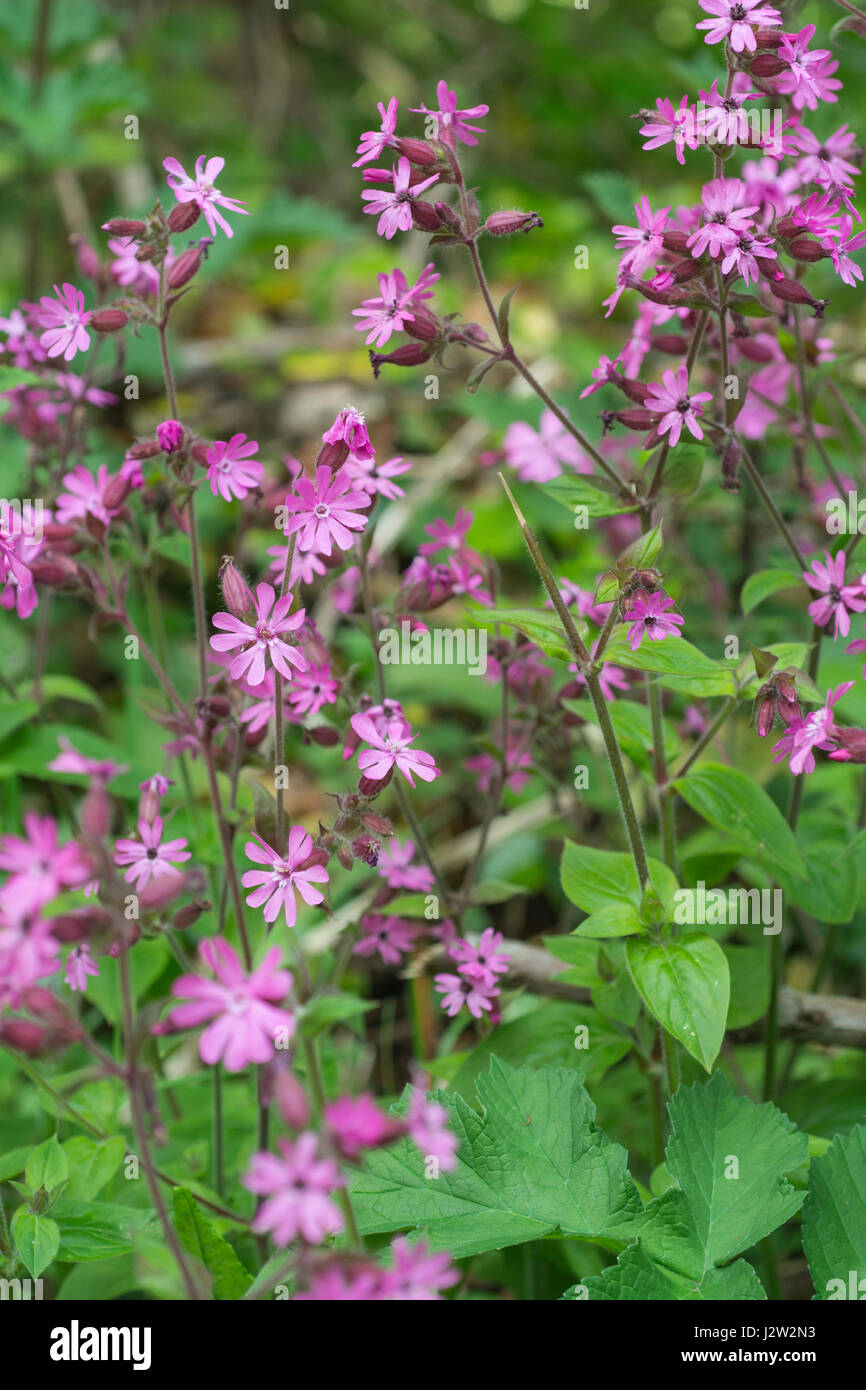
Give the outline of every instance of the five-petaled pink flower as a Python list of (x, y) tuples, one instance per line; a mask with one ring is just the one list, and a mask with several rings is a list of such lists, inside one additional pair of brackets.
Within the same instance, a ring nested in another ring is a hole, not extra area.
[(359, 156), (352, 167), (359, 167), (373, 159), (379, 158), (385, 148), (394, 144), (399, 100), (395, 95), (389, 99), (387, 108), (379, 101), (377, 105), (381, 120), (381, 128), (377, 131), (366, 131), (362, 133), (356, 152)]
[(662, 372), (662, 383), (651, 383), (645, 402), (647, 410), (663, 413), (657, 428), (659, 434), (670, 432), (669, 442), (672, 447), (678, 443), (684, 423), (694, 438), (703, 439), (703, 432), (698, 422), (703, 402), (712, 400), (712, 393), (704, 392), (689, 394), (688, 371), (686, 364), (682, 362), (675, 373), (672, 368)]
[(264, 473), (264, 467), (262, 463), (251, 458), (258, 451), (259, 445), (244, 434), (239, 433), (233, 435), (228, 442), (215, 441), (206, 452), (208, 466), (207, 475), (214, 495), (220, 494), (225, 501), (231, 501), (233, 497), (243, 500), (250, 489), (259, 485)]
[(191, 854), (186, 848), (188, 841), (184, 838), (169, 840), (162, 844), (163, 822), (157, 815), (150, 824), (144, 817), (138, 821), (139, 840), (124, 838), (116, 840), (114, 862), (121, 866), (129, 866), (124, 876), (126, 882), (135, 883), (140, 890), (153, 879), (180, 873), (173, 865), (190, 859)]
[(64, 980), (71, 990), (85, 992), (88, 976), (99, 976), (99, 968), (90, 953), (89, 947), (86, 942), (78, 946), (73, 947), (67, 958)]
[(84, 294), (71, 284), (65, 281), (61, 289), (54, 285), (56, 298), (44, 295), (40, 301), (41, 307), (37, 314), (38, 322), (44, 330), (40, 336), (40, 344), (50, 358), (62, 355), (68, 362), (80, 351), (86, 350), (90, 344), (90, 336), (85, 327), (91, 316), (84, 308)]
[(417, 929), (409, 922), (397, 916), (368, 915), (362, 918), (360, 925), (362, 935), (353, 948), (353, 954), (365, 956), (378, 953), (383, 963), (390, 965), (400, 965), (403, 953), (411, 950)]
[(172, 995), (185, 1001), (174, 1007), (167, 1021), (170, 1028), (194, 1028), (210, 1020), (199, 1041), (199, 1053), (205, 1064), (212, 1065), (221, 1060), (228, 1072), (238, 1072), (251, 1063), (265, 1063), (273, 1059), (277, 1042), (283, 1045), (292, 1037), (295, 1027), (294, 1015), (276, 1005), (285, 1000), (292, 986), (292, 974), (279, 968), (280, 949), (271, 947), (258, 967), (247, 976), (235, 951), (223, 938), (216, 937), (200, 943), (199, 953), (204, 963), (216, 976), (214, 980), (193, 974), (181, 976), (172, 984)]
[(624, 621), (633, 624), (628, 635), (629, 646), (633, 650), (638, 650), (645, 634), (653, 641), (659, 641), (670, 635), (679, 636), (678, 627), (684, 623), (683, 617), (676, 613), (668, 611), (674, 608), (674, 602), (668, 595), (658, 592), (649, 594), (645, 591), (638, 591), (632, 599), (630, 608), (623, 615)]
[(834, 556), (825, 551), (826, 565), (817, 559), (812, 562), (812, 572), (807, 571), (803, 573), (804, 582), (819, 595), (808, 607), (808, 613), (816, 625), (824, 627), (833, 619), (833, 634), (834, 640), (840, 635), (847, 636), (850, 630), (850, 612), (861, 612), (866, 610), (866, 597), (860, 583), (849, 585), (845, 584), (846, 555), (843, 549)]
[(437, 84), (437, 95), (438, 109), (431, 111), (425, 106), (410, 109), (415, 113), (435, 116), (437, 124), (436, 138), (452, 146), (457, 141), (473, 146), (477, 144), (477, 134), (486, 133), (483, 129), (466, 121), (467, 117), (478, 118), (488, 114), (489, 106), (482, 104), (463, 109), (458, 109), (456, 92), (449, 89), (446, 81), (440, 80)]
[(264, 906), (264, 918), (269, 923), (276, 920), (283, 909), (287, 927), (294, 927), (297, 915), (296, 891), (307, 905), (319, 905), (323, 900), (323, 895), (314, 884), (329, 882), (329, 876), (325, 866), (316, 863), (303, 867), (313, 850), (312, 838), (304, 828), (296, 825), (290, 828), (286, 855), (282, 856), (253, 831), (255, 842), (246, 842), (245, 849), (246, 857), (264, 868), (245, 872), (241, 881), (245, 888), (254, 888), (245, 901), (253, 908)]
[(406, 721), (399, 717), (389, 719), (381, 733), (368, 713), (356, 713), (350, 721), (353, 730), (368, 747), (359, 752), (358, 766), (366, 776), (375, 781), (384, 780), (395, 766), (414, 788), (413, 774), (428, 782), (441, 775), (432, 756), (428, 753), (410, 747), (417, 735), (408, 735)]
[(365, 512), (370, 502), (370, 494), (355, 488), (355, 481), (344, 467), (333, 475), (328, 465), (320, 465), (316, 471), (316, 484), (309, 479), (299, 478), (296, 484), (297, 495), (288, 495), (285, 504), (291, 514), (286, 523), (285, 534), (298, 533), (298, 546), (303, 551), (313, 551), (326, 556), (332, 555), (332, 541), (342, 551), (349, 550), (353, 539), (352, 532), (364, 530), (368, 519)]
[(741, 206), (745, 190), (744, 184), (739, 178), (722, 178), (712, 180), (702, 187), (703, 225), (691, 234), (687, 240), (692, 256), (698, 260), (708, 249), (713, 258), (730, 250), (742, 235), (750, 231), (753, 214), (759, 210), (759, 204)]
[(280, 1155), (261, 1151), (254, 1154), (242, 1182), (249, 1191), (267, 1198), (256, 1213), (251, 1228), (257, 1234), (271, 1232), (276, 1245), (284, 1246), (299, 1238), (309, 1244), (319, 1244), (329, 1235), (337, 1233), (344, 1226), (340, 1211), (327, 1194), (343, 1183), (336, 1164), (332, 1159), (317, 1158), (317, 1135), (306, 1131), (293, 1143), (287, 1139), (278, 1140)]
[(612, 231), (617, 236), (616, 249), (627, 251), (620, 264), (620, 270), (639, 276), (660, 257), (663, 247), (663, 239), (671, 206), (666, 206), (657, 213), (653, 213), (648, 197), (644, 194), (635, 206), (637, 227), (619, 224), (613, 226)]
[(755, 52), (757, 46), (753, 26), (769, 27), (781, 24), (781, 16), (775, 8), (765, 4), (763, 0), (699, 0), (700, 7), (711, 17), (697, 22), (696, 29), (708, 31), (704, 40), (708, 44), (715, 44), (729, 37), (733, 51), (739, 53), (744, 51)]
[(837, 730), (834, 719), (833, 708), (839, 699), (855, 684), (852, 680), (841, 684), (828, 692), (824, 707), (808, 715), (805, 720), (791, 723), (773, 749), (775, 764), (788, 756), (790, 771), (795, 775), (814, 772), (815, 766), (814, 750), (829, 751), (834, 749)]
[(242, 203), (221, 193), (214, 185), (214, 181), (224, 168), (225, 161), (221, 156), (208, 159), (202, 155), (195, 160), (195, 177), (190, 177), (177, 159), (170, 157), (163, 160), (163, 166), (168, 174), (167, 182), (179, 203), (195, 202), (203, 213), (211, 235), (215, 235), (217, 224), (230, 239), (234, 232), (219, 211), (220, 205), (233, 213), (249, 215), (248, 210)]
[(292, 677), (292, 666), (303, 671), (307, 665), (303, 652), (283, 641), (280, 634), (296, 631), (305, 621), (305, 609), (291, 614), (292, 597), (290, 593), (275, 601), (275, 589), (264, 581), (256, 586), (255, 624), (247, 623), (228, 612), (219, 612), (213, 615), (213, 625), (222, 631), (210, 638), (211, 649), (221, 652), (242, 648), (229, 667), (232, 680), (243, 679), (253, 686), (261, 685), (265, 677), (267, 655), (275, 669), (285, 677)]
[(410, 189), (412, 173), (408, 158), (401, 157), (392, 169), (393, 189), (388, 190), (381, 188), (365, 189), (360, 196), (368, 205), (364, 209), (365, 213), (379, 216), (376, 233), (390, 240), (398, 230), (409, 231), (413, 226), (412, 200), (438, 180), (440, 175), (435, 174), (417, 183)]
[(379, 296), (362, 301), (361, 307), (354, 309), (351, 313), (361, 321), (355, 325), (356, 331), (367, 331), (366, 343), (382, 347), (389, 341), (393, 333), (401, 331), (406, 323), (414, 321), (413, 307), (432, 297), (434, 293), (430, 286), (440, 278), (431, 261), (423, 269), (413, 287), (409, 287), (405, 276), (399, 268), (378, 275)]

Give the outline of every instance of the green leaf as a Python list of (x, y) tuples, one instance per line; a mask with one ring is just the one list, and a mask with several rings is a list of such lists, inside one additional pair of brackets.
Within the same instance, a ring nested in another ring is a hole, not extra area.
[(769, 569), (754, 573), (746, 580), (741, 593), (741, 604), (743, 613), (747, 614), (769, 597), (778, 592), (798, 586), (803, 583), (801, 575), (795, 572)]
[(432, 1246), (459, 1258), (502, 1248), (557, 1232), (618, 1247), (630, 1239), (643, 1204), (626, 1167), (626, 1151), (609, 1141), (594, 1123), (595, 1109), (576, 1072), (558, 1067), (515, 1069), (493, 1057), (489, 1072), (477, 1081), (480, 1115), (460, 1097), (437, 1091), (433, 1098), (447, 1108), (450, 1126), (460, 1140), (455, 1169), (426, 1178), (424, 1156), (406, 1139), (389, 1149), (371, 1152), (353, 1187), (353, 1204), (363, 1234), (422, 1227)]
[(856, 865), (848, 853), (840, 848), (838, 840), (816, 841), (800, 849), (806, 870), (806, 879), (791, 878), (779, 872), (778, 877), (786, 897), (820, 922), (850, 923), (857, 908), (859, 885)]
[(37, 1278), (53, 1261), (57, 1253), (60, 1241), (60, 1234), (56, 1221), (43, 1215), (38, 1215), (21, 1206), (16, 1212), (12, 1221), (12, 1232), (18, 1253), (28, 1271), (33, 1278)]
[[(565, 840), (560, 869), (562, 889), (569, 900), (584, 911), (593, 914), (613, 903), (633, 907), (639, 914), (643, 897), (632, 858), (629, 854), (599, 849)], [(651, 880), (666, 910), (672, 910), (674, 896), (678, 888), (677, 880), (665, 864), (650, 858), (648, 864)]]
[(53, 1136), (33, 1150), (25, 1166), (25, 1181), (32, 1191), (43, 1189), (50, 1191), (65, 1181), (69, 1175), (69, 1167), (67, 1157), (57, 1140), (56, 1136)]
[(730, 971), (730, 999), (726, 1025), (727, 1029), (746, 1027), (764, 1016), (769, 1005), (770, 989), (769, 953), (766, 946), (743, 946), (726, 944), (722, 946)]
[[(836, 1135), (827, 1153), (812, 1159), (810, 1166), (810, 1185), (803, 1212), (803, 1243), (818, 1301), (853, 1297), (849, 1286), (850, 1272), (856, 1271), (855, 1283), (866, 1276), (866, 1125), (860, 1125), (846, 1135)], [(865, 1286), (853, 1295), (859, 1301), (866, 1292)]]
[[(550, 657), (571, 663), (576, 657), (569, 646), (558, 617), (543, 610), (527, 609), (474, 609), (472, 615), (476, 622), (489, 626), (501, 625), (519, 631)], [(583, 636), (588, 631), (585, 622), (575, 617), (575, 627)]]
[(43, 704), (51, 700), (64, 699), (91, 706), (101, 713), (103, 709), (103, 703), (97, 694), (84, 682), (72, 676), (58, 673), (42, 676), (39, 687), (40, 695)]
[(623, 498), (606, 479), (585, 475), (563, 475), (544, 485), (543, 490), (564, 506), (574, 516), (578, 508), (585, 508), (587, 517), (594, 519), (622, 514), (635, 510), (639, 504), (637, 497), (632, 503)]
[(302, 1036), (313, 1037), (337, 1023), (346, 1023), (377, 1007), (377, 1003), (364, 1000), (355, 995), (342, 992), (335, 992), (314, 996), (305, 1006), (300, 1021), (300, 1029)]
[(252, 1277), (241, 1262), (232, 1246), (215, 1231), (199, 1210), (190, 1191), (177, 1186), (173, 1191), (174, 1219), (177, 1232), (184, 1249), (201, 1262), (212, 1277), (214, 1298), (219, 1301), (242, 1299), (252, 1281)]
[(646, 638), (635, 652), (628, 645), (626, 626), (621, 624), (615, 629), (604, 653), (604, 659), (616, 666), (659, 673), (662, 684), (697, 697), (734, 694), (735, 688), (733, 668), (727, 663), (709, 658), (682, 637), (670, 636), (656, 643)]
[(123, 1136), (117, 1135), (105, 1140), (97, 1140), (84, 1136), (74, 1136), (61, 1146), (69, 1165), (69, 1181), (64, 1193), (65, 1197), (86, 1201), (96, 1197), (120, 1168), (126, 1152), (126, 1143)]
[(771, 872), (780, 868), (798, 877), (804, 877), (805, 870), (795, 838), (781, 813), (766, 792), (741, 771), (720, 764), (704, 763), (693, 769), (687, 776), (677, 779), (673, 784), (688, 805), (721, 833), (733, 836), (752, 845), (754, 854)]
[(29, 699), (23, 699), (12, 702), (0, 702), (0, 743), (22, 725), (29, 723), (38, 712), (39, 708), (37, 702)]
[(695, 445), (680, 445), (672, 451), (665, 464), (661, 487), (661, 494), (676, 497), (684, 497), (693, 494), (700, 483), (707, 455), (705, 450)]
[(730, 980), (728, 964), (721, 947), (710, 937), (701, 933), (690, 933), (682, 936), (655, 941), (632, 937), (626, 944), (626, 958), (632, 979), (651, 1014), (709, 1071), (720, 1049), (724, 1034), (729, 1002)]
[[(630, 700), (617, 698), (607, 708), (617, 741), (622, 751), (635, 762), (646, 764), (654, 745), (654, 739), (649, 708)], [(561, 701), (562, 707), (589, 722), (597, 724), (597, 715), (591, 701), (587, 699), (576, 700), (566, 699)], [(665, 720), (663, 726), (665, 753), (668, 760), (677, 757), (681, 749), (681, 740)]]
[(646, 569), (652, 567), (661, 551), (663, 543), (662, 528), (662, 521), (637, 538), (621, 552), (617, 559), (617, 570), (628, 568)]
[(597, 965), (598, 959), (598, 949), (591, 941), (581, 940), (572, 935), (544, 937), (543, 942), (548, 951), (571, 967), (568, 974), (572, 977), (569, 982), (587, 987), (591, 987), (600, 982)]
[(4, 1182), (23, 1172), (27, 1161), (32, 1151), (28, 1145), (7, 1152), (0, 1157), (0, 1182)]
[(51, 1210), (60, 1228), (61, 1235), (57, 1258), (62, 1261), (76, 1263), (80, 1261), (110, 1258), (129, 1253), (133, 1247), (133, 1237), (136, 1231), (143, 1230), (153, 1219), (153, 1213), (147, 1208), (128, 1208), (116, 1204), (73, 1199), (63, 1196)]
[[(547, 998), (519, 1017), (496, 1027), (481, 1043), (477, 1044), (455, 1070), (449, 1091), (458, 1093), (470, 1103), (474, 1102), (476, 1085), (480, 1076), (487, 1071), (492, 1057), (512, 1065), (538, 1067), (556, 1065), (578, 1070), (587, 1083), (593, 1083), (630, 1051), (630, 1039), (592, 1007)], [(438, 1076), (440, 1064), (437, 1060), (435, 1071)], [(577, 1029), (587, 1029), (579, 1035)]]
[(474, 885), (470, 893), (470, 902), (478, 905), (503, 903), (511, 900), (516, 896), (525, 895), (528, 891), (527, 886), (510, 882), (506, 880), (491, 880), (481, 881)]
[(632, 903), (615, 903), (606, 904), (588, 916), (575, 930), (576, 936), (593, 939), (602, 939), (629, 936), (646, 931), (646, 926), (641, 919), (639, 912)]
[[(136, 950), (130, 954), (130, 970), (135, 1001), (139, 1002), (159, 977), (171, 959), (170, 949), (163, 938), (153, 940), (143, 940), (137, 943)], [(120, 987), (118, 961), (104, 955), (99, 962), (99, 975), (88, 980), (88, 996), (103, 1013), (108, 1022), (116, 1025), (120, 1022), (122, 993)]]
[(802, 1204), (804, 1194), (795, 1190), (784, 1176), (807, 1158), (807, 1136), (798, 1133), (791, 1121), (771, 1104), (758, 1104), (734, 1094), (723, 1073), (717, 1073), (708, 1081), (680, 1089), (669, 1103), (672, 1134), (666, 1149), (665, 1166), (676, 1184), (647, 1205), (638, 1223), (637, 1243), (619, 1257), (617, 1265), (585, 1281), (590, 1298), (657, 1299), (701, 1298), (742, 1300), (764, 1298), (760, 1282), (745, 1261), (730, 1262), (793, 1216)]

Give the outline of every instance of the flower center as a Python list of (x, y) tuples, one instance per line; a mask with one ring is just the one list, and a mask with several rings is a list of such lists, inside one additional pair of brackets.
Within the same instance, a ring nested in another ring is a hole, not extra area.
[(158, 857), (158, 850), (152, 847), (147, 849), (146, 853), (146, 857), (151, 860), (156, 860)]
[(330, 513), (330, 509), (328, 505), (324, 503), (318, 503), (314, 510), (314, 515), (318, 518), (323, 519), (328, 517)]

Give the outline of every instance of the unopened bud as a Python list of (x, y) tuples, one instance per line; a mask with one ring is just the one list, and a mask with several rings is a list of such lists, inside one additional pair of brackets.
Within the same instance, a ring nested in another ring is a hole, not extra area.
[(192, 227), (198, 220), (201, 214), (201, 210), (197, 202), (190, 201), (185, 203), (179, 203), (174, 206), (168, 215), (167, 221), (169, 229), (172, 233), (181, 233)]
[(481, 230), (495, 236), (509, 235), (518, 232), (528, 233), (532, 229), (543, 227), (544, 223), (540, 216), (534, 212), (526, 213), (515, 210), (510, 211), (502, 211), (491, 214)]
[(100, 333), (108, 333), (115, 332), (125, 327), (129, 320), (125, 310), (109, 307), (92, 312), (88, 321), (88, 327)]
[(421, 167), (428, 167), (438, 162), (439, 156), (432, 146), (425, 141), (415, 138), (399, 138), (396, 142), (396, 148), (399, 154), (408, 158), (411, 163)]
[(156, 433), (158, 443), (163, 452), (170, 455), (178, 451), (182, 446), (184, 434), (181, 424), (177, 420), (171, 419), (157, 424)]
[(394, 835), (394, 826), (388, 818), (372, 811), (366, 810), (361, 813), (360, 819), (363, 825), (374, 834), (387, 837)]
[(329, 861), (329, 855), (327, 849), (320, 847), (315, 847), (302, 863), (298, 865), (298, 869), (308, 869), (314, 866), (326, 867)]
[(272, 1080), (273, 1096), (280, 1115), (289, 1127), (296, 1130), (303, 1130), (308, 1123), (310, 1112), (309, 1102), (305, 1092), (297, 1079), (288, 1067), (278, 1067)]
[(664, 353), (677, 356), (684, 356), (688, 350), (688, 343), (685, 337), (675, 334), (659, 334), (652, 338), (651, 343), (654, 350)]
[(816, 310), (816, 317), (823, 317), (823, 309), (830, 300), (816, 300), (801, 282), (782, 276), (779, 280), (769, 281), (769, 288), (774, 296), (786, 302), (797, 304), (807, 304)]
[(672, 230), (664, 233), (662, 243), (665, 249), (673, 253), (680, 255), (686, 255), (689, 251), (688, 242), (690, 233), (682, 231)]
[(736, 438), (732, 438), (726, 446), (722, 460), (722, 481), (721, 485), (723, 490), (734, 493), (739, 492), (740, 488), (740, 482), (738, 474), (739, 465), (741, 460), (741, 447)]
[(132, 484), (128, 476), (118, 473), (110, 479), (103, 494), (103, 504), (107, 511), (115, 511), (121, 507), (132, 490)]
[(69, 238), (75, 250), (76, 260), (81, 273), (90, 279), (96, 280), (99, 276), (101, 271), (100, 259), (96, 251), (88, 242), (85, 237), (79, 234), (74, 234)]
[(383, 779), (374, 779), (364, 776), (360, 777), (358, 789), (361, 796), (372, 798), (376, 796), (388, 785), (392, 778), (393, 774), (393, 766)]
[(429, 203), (422, 200), (411, 199), (410, 204), (414, 227), (420, 230), (434, 232), (440, 229), (441, 224), (439, 216), (434, 207)]
[(92, 840), (102, 840), (108, 831), (110, 820), (110, 804), (103, 785), (96, 780), (89, 788), (81, 808), (80, 823), (85, 836)]
[(132, 459), (139, 460), (153, 457), (161, 452), (161, 446), (155, 441), (144, 441), (135, 443), (127, 449), (126, 456)]
[(438, 338), (441, 332), (441, 327), (437, 318), (422, 306), (417, 305), (413, 307), (413, 318), (404, 320), (403, 330), (408, 336), (421, 341), (433, 342)]
[(332, 443), (324, 442), (316, 458), (315, 467), (325, 466), (334, 472), (341, 467), (348, 457), (350, 452), (348, 444), (341, 439)]
[(78, 567), (76, 563), (63, 554), (58, 554), (48, 559), (34, 559), (29, 565), (33, 578), (38, 584), (52, 588), (72, 588), (78, 583)]
[(635, 408), (618, 412), (604, 411), (601, 415), (605, 432), (612, 428), (613, 423), (619, 423), (629, 430), (642, 431), (654, 426), (661, 418), (658, 412)]
[(435, 203), (435, 209), (443, 226), (459, 234), (462, 234), (463, 228), (460, 218), (456, 211), (446, 202), (439, 201)]
[(143, 221), (123, 218), (115, 218), (102, 225), (102, 229), (107, 231), (113, 235), (121, 237), (136, 237), (144, 234), (147, 230), (146, 225)]
[(251, 591), (238, 570), (231, 556), (224, 556), (220, 572), (220, 578), (224, 602), (229, 611), (238, 619), (242, 619), (254, 606), (254, 599)]
[(186, 929), (193, 925), (210, 906), (208, 902), (197, 900), (186, 905), (177, 911), (172, 918), (173, 927), (180, 930)]
[(178, 289), (187, 284), (194, 276), (200, 267), (203, 253), (201, 246), (195, 246), (183, 252), (172, 265), (169, 270), (167, 278), (167, 284), (170, 289)]
[(37, 1024), (27, 1020), (14, 1019), (0, 1020), (0, 1040), (8, 1046), (33, 1057), (38, 1056), (46, 1048), (48, 1041), (48, 1033)]
[(800, 236), (788, 243), (788, 251), (798, 261), (812, 263), (828, 257), (830, 253), (823, 248), (817, 240), (804, 236)]
[(323, 724), (311, 729), (308, 731), (311, 741), (322, 747), (334, 747), (339, 741), (339, 734), (338, 730), (327, 724)]
[(374, 375), (377, 379), (381, 368), (385, 363), (407, 367), (419, 366), (429, 360), (432, 355), (432, 349), (419, 342), (403, 344), (390, 353), (386, 354), (375, 353), (371, 350), (369, 354)]
[(748, 65), (748, 71), (755, 76), (761, 78), (772, 78), (787, 70), (788, 66), (784, 61), (770, 54), (758, 54)]

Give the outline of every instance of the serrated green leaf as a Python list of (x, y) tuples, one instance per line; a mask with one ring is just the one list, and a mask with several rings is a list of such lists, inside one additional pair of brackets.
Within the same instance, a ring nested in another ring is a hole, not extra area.
[[(854, 1286), (866, 1277), (866, 1125), (860, 1125), (847, 1135), (836, 1135), (827, 1153), (813, 1159), (810, 1165), (809, 1190), (803, 1213), (803, 1243), (818, 1301), (852, 1298), (851, 1271), (855, 1273)], [(865, 1285), (852, 1295), (859, 1301), (866, 1292)]]

